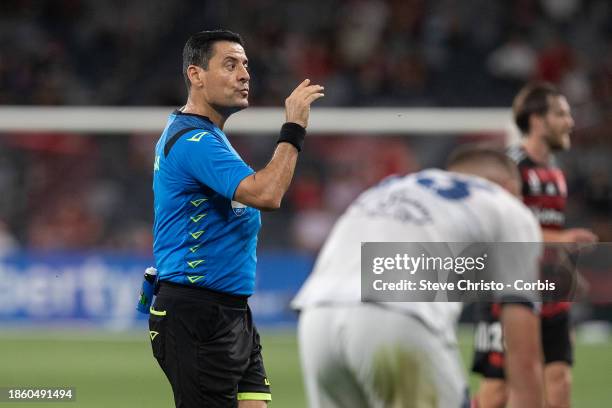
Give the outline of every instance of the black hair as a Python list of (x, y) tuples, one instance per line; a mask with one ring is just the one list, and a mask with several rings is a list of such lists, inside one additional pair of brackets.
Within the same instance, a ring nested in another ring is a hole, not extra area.
[(561, 96), (560, 92), (553, 84), (546, 82), (534, 82), (528, 84), (521, 89), (515, 98), (513, 104), (513, 113), (515, 122), (523, 135), (529, 133), (530, 127), (529, 120), (531, 115), (535, 114), (540, 115), (544, 115), (548, 112), (549, 106), (549, 96)]
[(203, 31), (193, 34), (187, 41), (183, 49), (183, 66), (182, 70), (185, 84), (189, 92), (191, 84), (187, 72), (188, 65), (195, 65), (207, 70), (209, 62), (213, 55), (213, 44), (219, 41), (228, 41), (237, 43), (244, 46), (243, 38), (238, 34), (222, 28), (217, 30)]

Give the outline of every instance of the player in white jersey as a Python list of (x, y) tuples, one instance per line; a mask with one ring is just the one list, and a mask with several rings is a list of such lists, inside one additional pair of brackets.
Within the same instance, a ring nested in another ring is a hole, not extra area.
[[(301, 359), (310, 407), (330, 408), (339, 407), (467, 407), (467, 390), (463, 366), (457, 349), (455, 327), (461, 308), (461, 304), (448, 302), (409, 302), (361, 303), (361, 242), (541, 242), (541, 235), (535, 216), (515, 197), (520, 192), (520, 179), (515, 166), (503, 153), (492, 149), (473, 148), (460, 151), (449, 160), (449, 171), (432, 169), (406, 176), (388, 179), (361, 194), (337, 222), (319, 256), (312, 273), (294, 300), (293, 307), (301, 311), (298, 331)], [(540, 407), (542, 399), (542, 376), (539, 324), (532, 303), (506, 303), (503, 316), (509, 359), (509, 381), (513, 406)], [(511, 274), (519, 268), (536, 274), (539, 249), (517, 254), (507, 254), (512, 260), (506, 273)]]

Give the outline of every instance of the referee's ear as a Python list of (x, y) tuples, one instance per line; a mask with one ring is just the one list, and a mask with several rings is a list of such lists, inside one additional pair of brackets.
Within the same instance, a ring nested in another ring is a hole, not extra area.
[(191, 84), (191, 88), (200, 89), (204, 87), (204, 71), (201, 67), (194, 65), (189, 65), (186, 72), (188, 77)]

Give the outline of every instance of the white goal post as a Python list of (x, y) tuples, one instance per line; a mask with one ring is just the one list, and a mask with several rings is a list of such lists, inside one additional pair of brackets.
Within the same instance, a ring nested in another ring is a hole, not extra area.
[[(508, 139), (514, 139), (517, 132), (511, 120), (511, 113), (509, 109), (490, 108), (423, 108), (389, 107), (387, 108), (312, 108), (308, 130), (310, 134), (340, 134), (363, 135), (398, 134), (437, 135), (483, 132), (504, 132)], [(0, 132), (15, 131), (24, 132), (39, 131), (113, 134), (135, 132), (162, 132), (167, 116), (176, 108), (170, 107), (82, 107), (0, 106)], [(232, 116), (228, 121), (225, 129), (228, 134), (234, 133), (254, 135), (275, 134), (284, 120), (284, 110), (280, 108), (250, 108)]]

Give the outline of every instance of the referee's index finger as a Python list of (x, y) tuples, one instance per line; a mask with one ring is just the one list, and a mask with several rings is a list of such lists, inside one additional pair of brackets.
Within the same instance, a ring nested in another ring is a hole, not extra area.
[(315, 93), (318, 93), (323, 91), (324, 89), (325, 88), (319, 85), (311, 85), (301, 89), (296, 89), (296, 95), (300, 98), (305, 98)]
[(306, 94), (310, 94), (323, 91), (324, 89), (324, 87), (320, 85), (311, 85), (303, 89)]
[(295, 95), (297, 94), (308, 86), (310, 82), (310, 79), (305, 79), (291, 92), (290, 97), (291, 95)]
[(310, 83), (310, 79), (309, 80), (308, 78), (304, 80), (297, 86), (296, 90), (303, 88), (309, 85)]

